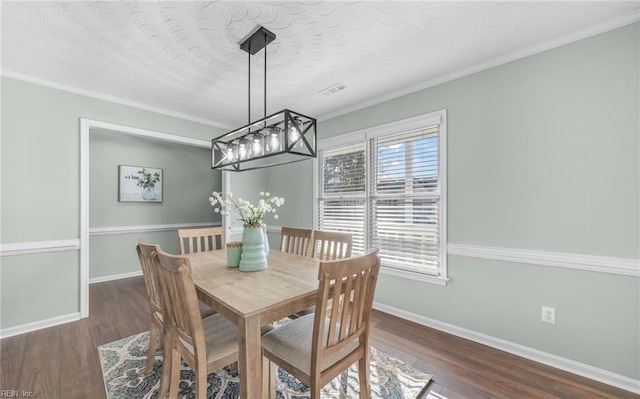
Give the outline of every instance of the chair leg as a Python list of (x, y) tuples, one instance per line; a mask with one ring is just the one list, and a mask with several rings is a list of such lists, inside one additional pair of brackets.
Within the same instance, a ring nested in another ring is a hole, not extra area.
[(277, 395), (277, 390), (278, 374), (277, 376), (278, 369), (277, 364), (268, 360), (269, 386), (269, 399), (276, 399)]
[(160, 338), (159, 333), (157, 326), (152, 325), (150, 329), (149, 343), (148, 350), (148, 354), (146, 363), (145, 374), (150, 374), (153, 370), (153, 362), (155, 358), (155, 354), (158, 347), (158, 343)]
[(370, 399), (370, 372), (369, 367), (370, 367), (369, 363), (368, 356), (364, 356), (363, 358), (359, 360), (358, 365), (360, 392), (360, 399)]
[(207, 379), (207, 369), (206, 365), (199, 365), (197, 368), (196, 380), (195, 384), (196, 392), (196, 397), (199, 399), (206, 399), (207, 395), (207, 386), (208, 388)]
[(172, 352), (171, 359), (171, 377), (169, 385), (169, 399), (173, 399), (177, 398), (180, 373), (181, 360), (181, 356), (176, 350), (172, 348), (171, 351)]
[(321, 388), (316, 382), (315, 384), (312, 380), (310, 388), (310, 399), (321, 399)]
[(160, 389), (158, 397), (162, 399), (166, 398), (169, 390), (172, 359), (171, 336), (170, 330), (162, 334), (164, 335), (163, 346), (165, 349), (163, 353), (162, 370), (161, 376)]
[(262, 393), (261, 397), (266, 399), (269, 398), (269, 399), (273, 398), (271, 391), (273, 387), (271, 371), (271, 366), (270, 368), (271, 362), (266, 357), (262, 357)]

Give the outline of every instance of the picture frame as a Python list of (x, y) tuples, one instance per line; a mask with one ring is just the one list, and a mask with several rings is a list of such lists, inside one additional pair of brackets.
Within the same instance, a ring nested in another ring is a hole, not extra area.
[(161, 203), (163, 200), (163, 171), (161, 168), (126, 165), (118, 165), (118, 202), (125, 202)]

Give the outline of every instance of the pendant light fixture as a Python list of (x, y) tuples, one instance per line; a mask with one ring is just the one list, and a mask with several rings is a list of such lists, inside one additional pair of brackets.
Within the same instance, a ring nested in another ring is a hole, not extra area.
[[(316, 119), (304, 115), (287, 109), (268, 116), (266, 112), (266, 103), (267, 45), (276, 38), (275, 34), (260, 26), (256, 31), (240, 44), (240, 49), (248, 53), (248, 68), (249, 72), (248, 87), (248, 124), (216, 138), (212, 140), (212, 169), (216, 169), (232, 171), (243, 171), (296, 162), (316, 157), (317, 134), (316, 127)], [(251, 56), (264, 49), (264, 117), (252, 123), (250, 118), (251, 102), (251, 76), (250, 72)]]

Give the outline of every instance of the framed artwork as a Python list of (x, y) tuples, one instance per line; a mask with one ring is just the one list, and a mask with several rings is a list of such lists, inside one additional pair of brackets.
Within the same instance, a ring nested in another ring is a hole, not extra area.
[(118, 202), (162, 202), (163, 192), (163, 170), (159, 168), (119, 165), (118, 170)]

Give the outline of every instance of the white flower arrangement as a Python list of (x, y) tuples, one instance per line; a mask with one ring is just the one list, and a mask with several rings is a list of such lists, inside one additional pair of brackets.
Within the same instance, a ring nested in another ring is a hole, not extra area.
[(260, 198), (256, 206), (247, 201), (240, 198), (235, 198), (232, 193), (226, 193), (222, 194), (214, 191), (209, 199), (210, 203), (214, 208), (214, 212), (219, 213), (224, 216), (230, 216), (234, 210), (238, 213), (244, 225), (260, 225), (264, 224), (264, 218), (272, 212), (274, 219), (277, 219), (276, 208), (284, 205), (284, 198), (273, 196), (268, 192), (260, 192), (259, 195)]

